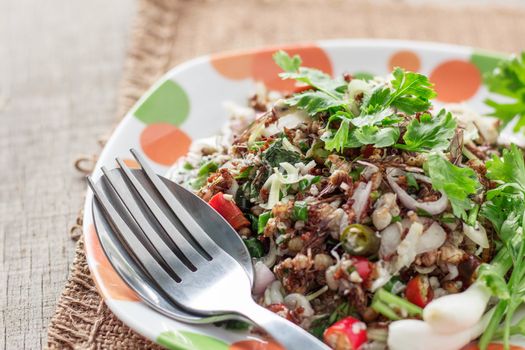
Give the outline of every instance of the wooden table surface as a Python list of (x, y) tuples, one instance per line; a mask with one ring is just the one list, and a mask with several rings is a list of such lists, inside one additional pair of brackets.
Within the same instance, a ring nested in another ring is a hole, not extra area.
[(82, 1), (60, 0), (0, 0), (0, 259), (1, 263), (0, 286), (0, 349), (38, 349), (45, 345), (46, 329), (72, 262), (75, 243), (68, 237), (68, 228), (74, 221), (81, 204), (86, 186), (83, 177), (73, 169), (73, 161), (78, 155), (98, 152), (97, 138), (110, 130), (115, 121), (116, 95), (125, 55), (129, 29), (136, 5), (134, 0), (98, 0)]

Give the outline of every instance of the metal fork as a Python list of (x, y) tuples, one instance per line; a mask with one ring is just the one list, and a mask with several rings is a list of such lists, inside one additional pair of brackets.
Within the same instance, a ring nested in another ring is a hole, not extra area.
[[(147, 184), (134, 175), (121, 159), (116, 159), (128, 183), (124, 184), (116, 180), (115, 176), (104, 167), (102, 170), (113, 190), (118, 196), (135, 223), (127, 223), (108, 199), (108, 193), (97, 187), (89, 177), (89, 183), (107, 218), (115, 228), (126, 248), (171, 300), (188, 311), (204, 315), (237, 314), (247, 318), (262, 327), (277, 341), (287, 349), (329, 349), (325, 344), (298, 326), (255, 303), (251, 296), (251, 284), (247, 274), (240, 264), (213, 241), (193, 217), (199, 214), (199, 208), (193, 208), (194, 212), (189, 213), (184, 204), (194, 194), (181, 192), (176, 195), (169, 191), (137, 151), (130, 150), (144, 172)], [(153, 189), (159, 193), (171, 211), (167, 212), (156, 204), (149, 192)], [(229, 225), (222, 218), (213, 223), (217, 225)]]

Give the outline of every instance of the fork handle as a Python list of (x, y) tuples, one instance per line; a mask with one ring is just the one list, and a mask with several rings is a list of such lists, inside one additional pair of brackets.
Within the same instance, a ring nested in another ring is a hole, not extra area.
[(310, 333), (293, 323), (265, 308), (253, 302), (249, 308), (242, 308), (242, 314), (269, 333), (273, 339), (280, 343), (285, 349), (290, 350), (300, 349), (303, 350), (329, 350), (330, 348)]

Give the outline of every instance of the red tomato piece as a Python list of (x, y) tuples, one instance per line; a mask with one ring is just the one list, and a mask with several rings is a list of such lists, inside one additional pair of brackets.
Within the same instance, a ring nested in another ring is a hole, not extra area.
[(323, 337), (325, 342), (331, 347), (336, 350), (358, 350), (361, 346), (367, 342), (367, 337), (366, 324), (353, 317), (347, 317), (335, 323), (325, 330)]
[(233, 228), (237, 230), (243, 227), (249, 226), (250, 222), (248, 221), (234, 201), (226, 198), (222, 192), (219, 192), (210, 199), (208, 203), (212, 207), (231, 224)]
[(433, 298), (433, 291), (431, 287), (429, 282), (428, 277), (420, 275), (412, 278), (408, 283), (405, 291), (405, 295), (408, 301), (422, 308), (426, 306)]

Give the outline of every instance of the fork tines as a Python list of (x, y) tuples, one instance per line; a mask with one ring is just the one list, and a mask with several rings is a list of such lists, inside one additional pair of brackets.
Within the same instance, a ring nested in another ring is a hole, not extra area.
[[(213, 253), (220, 249), (201, 227), (184, 207), (183, 203), (168, 189), (164, 183), (147, 164), (138, 152), (131, 150), (133, 155), (142, 168), (141, 170), (131, 170), (122, 160), (117, 159), (120, 169), (109, 170), (102, 166), (103, 178), (108, 185), (106, 190), (111, 191), (117, 196), (109, 196), (88, 177), (89, 184), (103, 210), (118, 234), (121, 241), (134, 257), (154, 280), (163, 279), (172, 279), (180, 283), (186, 274), (196, 271), (201, 266), (212, 259)], [(119, 211), (110, 199), (114, 197), (120, 202), (119, 208), (127, 210), (128, 216)], [(122, 217), (127, 217), (131, 216), (136, 225), (129, 225)]]

